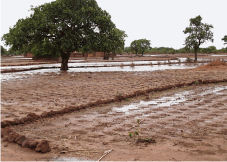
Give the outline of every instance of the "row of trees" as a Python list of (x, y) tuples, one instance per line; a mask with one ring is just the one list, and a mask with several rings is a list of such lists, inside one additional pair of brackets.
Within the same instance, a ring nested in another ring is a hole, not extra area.
[[(193, 49), (183, 48), (177, 49), (166, 47), (153, 47), (155, 48), (150, 48), (145, 51), (144, 53), (155, 54), (167, 54), (184, 53), (194, 53), (194, 50)], [(196, 52), (199, 53), (207, 54), (214, 53), (214, 54), (221, 53), (227, 53), (227, 48), (218, 49), (214, 46), (210, 46), (206, 48), (198, 48), (200, 49)], [(131, 49), (131, 47), (125, 47), (123, 52), (126, 53), (134, 53), (136, 54), (135, 50)], [(141, 54), (143, 53), (139, 52), (137, 53)]]
[[(139, 52), (143, 54), (146, 51), (150, 53), (158, 52), (163, 53), (173, 53), (171, 54), (183, 52), (184, 53), (187, 51), (191, 52), (192, 50), (195, 54), (195, 61), (197, 61), (197, 54), (198, 52), (203, 53), (217, 53), (218, 51), (215, 46), (211, 46), (207, 48), (200, 48), (200, 46), (208, 41), (214, 42), (213, 36), (213, 32), (211, 30), (213, 27), (213, 25), (205, 24), (207, 23), (202, 23), (202, 18), (199, 14), (199, 16), (190, 19), (190, 24), (183, 32), (188, 35), (185, 40), (185, 46), (184, 48), (179, 50), (175, 50), (172, 48), (168, 48), (162, 47), (158, 49), (151, 49), (150, 45), (150, 41), (149, 41), (145, 39), (136, 40), (131, 43), (130, 47), (125, 48), (125, 52), (134, 51), (135, 51), (136, 55)], [(222, 40), (227, 44), (227, 34)], [(225, 49), (221, 49), (222, 52)]]
[(6, 55), (4, 56), (13, 55), (19, 55), (22, 53), (20, 51), (16, 51), (11, 48), (8, 49), (10, 50), (8, 50), (2, 46), (1, 47), (1, 55)]

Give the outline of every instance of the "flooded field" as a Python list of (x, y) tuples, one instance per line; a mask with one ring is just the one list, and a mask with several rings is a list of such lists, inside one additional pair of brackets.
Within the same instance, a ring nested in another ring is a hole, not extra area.
[[(169, 69), (185, 69), (194, 68), (198, 66), (203, 65), (202, 63), (198, 64), (184, 64), (164, 65), (160, 65), (140, 66), (133, 66), (113, 67), (96, 67), (76, 68), (71, 68), (66, 72), (70, 73), (87, 72), (128, 72), (139, 71), (137, 72), (148, 71), (164, 70)], [(7, 81), (11, 79), (21, 79), (29, 77), (31, 77), (31, 75), (41, 74), (42, 75), (49, 75), (50, 73), (54, 73), (58, 74), (63, 73), (58, 69), (60, 68), (57, 68), (53, 69), (44, 69), (32, 70), (20, 72), (2, 73), (1, 76), (1, 81)], [(31, 66), (27, 67), (30, 68)]]
[[(226, 62), (216, 61), (209, 64), (182, 64), (177, 63), (163, 65), (166, 60), (155, 65), (149, 61), (135, 61), (132, 65), (132, 61), (118, 62), (80, 62), (81, 60), (72, 60), (71, 67), (67, 72), (59, 71), (59, 64), (28, 65), (24, 66), (2, 67), (1, 70), (7, 70), (11, 68), (27, 68), (29, 71), (1, 73), (1, 119), (2, 125), (1, 156), (2, 160), (19, 161), (37, 161), (79, 161), (88, 160), (95, 161), (99, 160), (124, 161), (171, 161), (175, 160), (185, 161), (189, 160), (194, 161), (202, 160), (225, 161), (227, 150), (226, 144), (227, 110), (227, 69)], [(35, 152), (40, 150), (40, 140), (45, 141), (49, 148), (41, 149), (45, 153)], [(23, 145), (16, 139), (26, 138)], [(48, 69), (29, 70), (40, 66)], [(11, 129), (11, 133), (7, 135), (7, 129)]]
[[(158, 61), (136, 61), (128, 62), (130, 61), (112, 62), (86, 62), (83, 60), (69, 60), (69, 65), (68, 63), (69, 68), (77, 68), (96, 67), (103, 67), (122, 66), (129, 66), (148, 65), (173, 65), (173, 67), (176, 63), (177, 65), (183, 63), (182, 67), (183, 66), (185, 66), (187, 58), (179, 58), (176, 60)], [(54, 68), (59, 68), (61, 67), (61, 63), (56, 63), (52, 64), (46, 64), (36, 65), (18, 66), (7, 66), (1, 67), (1, 72), (12, 70), (31, 70), (35, 69)], [(205, 59), (198, 59), (198, 61), (204, 63), (210, 62), (213, 60)], [(223, 60), (225, 60), (224, 58)], [(189, 63), (188, 65), (190, 65)]]

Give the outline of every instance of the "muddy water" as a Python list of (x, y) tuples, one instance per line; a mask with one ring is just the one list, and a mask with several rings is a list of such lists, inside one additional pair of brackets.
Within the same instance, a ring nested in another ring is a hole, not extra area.
[[(173, 65), (160, 65), (142, 66), (132, 66), (114, 67), (95, 67), (77, 68), (71, 68), (67, 71), (68, 73), (79, 72), (116, 72), (116, 71), (120, 72), (124, 72), (143, 71), (153, 71), (157, 70), (176, 69), (183, 69), (194, 68), (203, 64), (175, 64)], [(1, 82), (4, 81), (6, 81), (12, 79), (21, 79), (29, 77), (32, 75), (38, 74), (42, 74), (45, 75), (51, 73), (58, 73), (56, 74), (63, 73), (57, 68), (53, 69), (44, 69), (25, 71), (21, 72), (3, 73), (1, 75)], [(27, 66), (30, 67), (35, 67), (35, 65), (33, 66)], [(53, 65), (48, 65), (51, 66)]]
[[(163, 97), (159, 99), (150, 101), (141, 101), (138, 103), (136, 103), (124, 106), (119, 108), (115, 107), (111, 110), (114, 111), (119, 112), (123, 112), (129, 115), (130, 114), (138, 112), (141, 113), (146, 116), (147, 116), (151, 115), (148, 113), (144, 114), (142, 113), (153, 109), (154, 109), (162, 107), (168, 107), (168, 109), (174, 109), (170, 107), (172, 106), (176, 106), (182, 103), (182, 102), (187, 103), (194, 97), (195, 93), (192, 89), (191, 91), (186, 91), (179, 93), (177, 93), (170, 97)], [(204, 96), (213, 94), (220, 95), (225, 95), (225, 93), (220, 93), (219, 91), (227, 90), (227, 86), (222, 86), (224, 87), (217, 87), (211, 90), (206, 90), (198, 94), (197, 95), (204, 98)], [(203, 99), (200, 99), (201, 103)], [(152, 109), (148, 107), (150, 107), (151, 105)], [(108, 113), (113, 113), (111, 112), (110, 112)]]
[[(136, 65), (142, 65), (146, 64), (150, 65), (151, 64), (161, 64), (168, 63), (168, 61), (142, 61), (124, 62), (103, 62), (85, 63), (78, 63), (84, 61), (82, 60), (69, 60), (68, 66), (71, 68), (86, 67), (94, 67), (113, 66), (127, 65), (131, 65), (132, 63)], [(61, 66), (60, 62), (55, 64), (49, 64), (35, 65), (21, 66), (17, 66), (1, 67), (1, 71), (7, 70), (12, 69), (10, 70), (17, 69), (24, 69), (41, 68), (60, 68)], [(177, 60), (169, 60), (170, 63), (175, 63), (180, 62)], [(180, 58), (178, 59), (182, 62), (185, 62), (186, 60), (186, 58)]]

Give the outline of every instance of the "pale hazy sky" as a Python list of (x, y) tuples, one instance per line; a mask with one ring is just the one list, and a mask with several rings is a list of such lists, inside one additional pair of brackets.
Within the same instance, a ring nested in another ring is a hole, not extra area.
[[(211, 24), (215, 27), (212, 30), (214, 34), (214, 43), (206, 43), (200, 47), (207, 47), (213, 45), (219, 49), (225, 47), (224, 42), (220, 40), (227, 34), (227, 24), (226, 19), (227, 13), (226, 8), (227, 4), (227, 0), (97, 0), (99, 6), (106, 11), (112, 16), (112, 20), (120, 30), (124, 30), (128, 36), (125, 43), (128, 47), (132, 41), (138, 39), (147, 39), (151, 41), (151, 47), (172, 47), (176, 49), (183, 47), (186, 36), (183, 31), (189, 24), (189, 19), (201, 15), (203, 19), (203, 23)], [(16, 23), (18, 19), (25, 18), (31, 14), (28, 10), (30, 9), (30, 5), (36, 6), (53, 1), (54, 0), (1, 0), (1, 38), (4, 34), (9, 32), (9, 27), (13, 27)], [(5, 43), (1, 41), (1, 46)]]

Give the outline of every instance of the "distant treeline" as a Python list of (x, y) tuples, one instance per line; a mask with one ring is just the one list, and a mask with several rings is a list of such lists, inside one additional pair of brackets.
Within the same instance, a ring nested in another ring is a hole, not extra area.
[[(184, 53), (194, 53), (194, 51), (193, 49), (189, 49), (183, 48), (177, 49), (166, 47), (153, 47), (155, 48), (150, 48), (145, 51), (145, 53), (156, 54), (167, 54)], [(199, 53), (206, 54), (215, 53), (213, 54), (222, 53), (227, 53), (227, 48), (218, 49), (217, 50), (215, 46), (210, 46), (206, 48), (200, 48), (198, 52)], [(1, 55), (19, 55), (23, 54), (19, 51), (15, 51), (10, 48), (8, 51), (2, 45), (1, 48)], [(118, 53), (135, 53), (135, 51), (131, 50), (130, 47), (125, 47), (125, 49), (121, 51), (116, 52)]]
[[(166, 47), (156, 47), (148, 49), (147, 49), (145, 53), (156, 54), (167, 54), (184, 53), (194, 53), (194, 50), (192, 49), (183, 48), (177, 49)], [(206, 48), (200, 48), (198, 51), (198, 53), (208, 54), (213, 53), (215, 54), (220, 53), (227, 53), (227, 49), (226, 48), (218, 49), (214, 46), (210, 46)], [(130, 51), (130, 47), (125, 47), (124, 53), (135, 53), (135, 51), (131, 50)]]
[(11, 49), (13, 48), (11, 48), (8, 50), (2, 46), (1, 47), (1, 55), (9, 56), (10, 55), (20, 55), (23, 54), (19, 51), (15, 51)]

